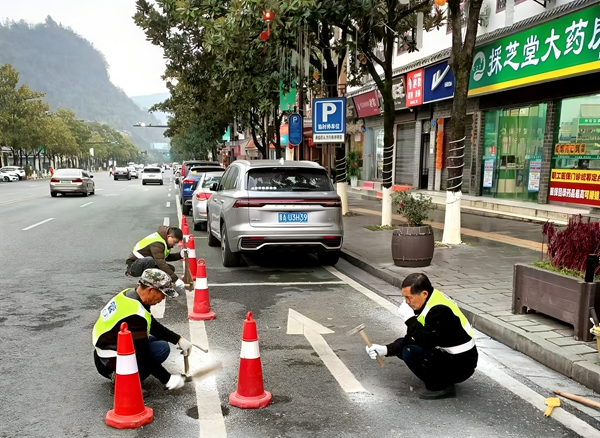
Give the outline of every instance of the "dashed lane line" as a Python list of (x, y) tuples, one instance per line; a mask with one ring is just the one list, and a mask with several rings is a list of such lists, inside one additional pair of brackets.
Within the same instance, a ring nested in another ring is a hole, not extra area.
[(30, 200), (42, 198), (47, 197), (47, 195), (39, 195), (37, 196), (31, 196), (22, 198), (12, 199), (13, 200), (0, 201), (0, 205), (4, 205), (14, 203)]
[(54, 220), (54, 218), (49, 218), (47, 219), (42, 221), (35, 224), (34, 224), (22, 229), (22, 231), (26, 231), (43, 224), (48, 222)]
[(170, 202), (166, 202), (166, 207), (169, 208), (170, 206)]
[(93, 203), (94, 202), (89, 202), (87, 203), (86, 203), (80, 206), (80, 208), (85, 207)]

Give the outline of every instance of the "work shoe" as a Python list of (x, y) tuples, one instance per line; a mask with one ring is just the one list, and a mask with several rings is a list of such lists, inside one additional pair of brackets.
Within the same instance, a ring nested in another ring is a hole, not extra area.
[(445, 389), (434, 391), (426, 389), (419, 392), (418, 397), (422, 399), (428, 399), (432, 400), (434, 399), (453, 398), (456, 396), (454, 384), (452, 384)]
[(116, 378), (116, 373), (114, 370), (110, 375), (110, 379), (111, 383), (114, 387), (115, 384)]

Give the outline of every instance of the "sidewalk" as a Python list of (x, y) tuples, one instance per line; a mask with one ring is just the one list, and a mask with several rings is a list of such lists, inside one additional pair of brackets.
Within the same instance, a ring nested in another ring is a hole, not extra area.
[[(511, 311), (513, 275), (514, 263), (529, 263), (541, 259), (541, 224), (488, 218), (462, 213), (462, 239), (466, 244), (444, 247), (436, 247), (432, 264), (424, 268), (401, 268), (394, 265), (391, 255), (391, 240), (392, 230), (372, 231), (365, 226), (381, 225), (381, 203), (377, 200), (357, 198), (349, 195), (349, 208), (352, 214), (344, 218), (345, 231), (342, 257), (366, 271), (398, 287), (397, 293), (387, 294), (389, 299), (399, 305), (401, 298), (400, 285), (405, 276), (414, 271), (422, 271), (429, 276), (434, 286), (454, 299), (476, 329), (512, 348), (525, 354), (545, 365), (600, 393), (600, 361), (596, 342), (575, 341), (573, 327), (552, 318), (539, 314), (513, 315)], [(432, 215), (435, 240), (442, 241), (443, 212), (437, 211)], [(401, 222), (401, 216), (394, 215), (393, 225)]]

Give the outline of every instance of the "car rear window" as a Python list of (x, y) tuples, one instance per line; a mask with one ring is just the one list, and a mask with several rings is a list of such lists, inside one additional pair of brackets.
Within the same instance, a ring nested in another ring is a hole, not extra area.
[(333, 186), (325, 170), (317, 169), (291, 168), (275, 168), (271, 169), (260, 169), (250, 170), (248, 174), (248, 190), (254, 191), (334, 191)]
[(57, 169), (54, 173), (55, 178), (56, 177), (76, 177), (81, 176), (81, 171), (76, 169)]
[(205, 166), (203, 167), (195, 167), (190, 169), (188, 175), (191, 176), (197, 176), (202, 173), (205, 173), (211, 171), (218, 171), (223, 170), (223, 168), (219, 166)]
[(223, 175), (207, 175), (207, 176), (204, 180), (202, 186), (202, 188), (210, 188), (212, 184), (221, 182), (222, 176)]
[(158, 168), (146, 168), (142, 171), (145, 173), (161, 173), (161, 170)]

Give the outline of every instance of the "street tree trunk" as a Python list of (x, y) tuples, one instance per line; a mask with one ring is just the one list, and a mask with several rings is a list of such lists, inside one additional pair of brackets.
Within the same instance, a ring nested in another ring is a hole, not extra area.
[(469, 0), (465, 8), (469, 7), (466, 19), (467, 28), (463, 39), (461, 5), (461, 0), (448, 0), (449, 12), (449, 18), (452, 29), (452, 49), (449, 63), (455, 76), (455, 89), (450, 121), (451, 129), (450, 143), (448, 147), (447, 165), (448, 173), (448, 184), (446, 200), (444, 232), (442, 242), (448, 244), (461, 244), (461, 217), (460, 202), (462, 195), (462, 191), (466, 135), (466, 122), (469, 81), (480, 11), (483, 0)]

